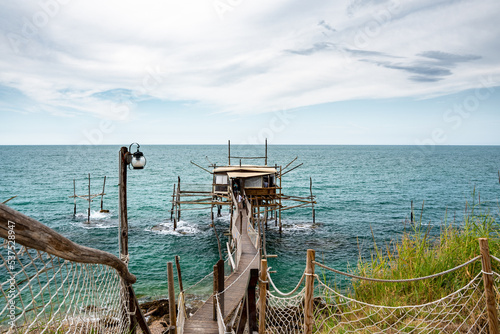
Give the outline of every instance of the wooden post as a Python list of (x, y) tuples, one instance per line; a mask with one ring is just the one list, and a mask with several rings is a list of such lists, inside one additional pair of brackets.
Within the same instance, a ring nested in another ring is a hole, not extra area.
[[(119, 238), (120, 258), (128, 268), (128, 229), (127, 206), (127, 180), (128, 150), (126, 147), (122, 147), (119, 152)], [(130, 315), (131, 332), (135, 333), (136, 322), (135, 313)], [(134, 305), (131, 300), (129, 303), (129, 313)], [(90, 183), (90, 173), (89, 175), (89, 185)]]
[(259, 302), (259, 334), (265, 334), (265, 324), (266, 306), (267, 284), (267, 260), (263, 259), (261, 261), (259, 288), (260, 293)]
[(218, 291), (218, 269), (217, 264), (213, 266), (213, 302), (212, 300), (213, 306), (213, 321), (217, 321), (217, 310), (216, 306), (217, 302), (216, 299), (216, 295)]
[(178, 210), (177, 215), (177, 220), (180, 221), (181, 217), (181, 207), (180, 202), (181, 184), (181, 180), (179, 175), (178, 177), (178, 181), (177, 188), (178, 186), (177, 197)]
[(181, 272), (180, 262), (180, 258), (179, 256), (175, 256), (175, 260), (177, 271), (178, 281), (180, 292), (183, 292), (183, 286)]
[(214, 274), (214, 284), (213, 282), (214, 287), (213, 294), (214, 294), (213, 301), (213, 320), (217, 322), (217, 300), (216, 295), (218, 295), (220, 309), (222, 314), (224, 315), (224, 294), (220, 294), (224, 289), (224, 260), (219, 260), (216, 265), (213, 266)]
[(218, 285), (217, 283), (219, 298), (219, 303), (222, 315), (224, 318), (224, 294), (223, 292), (225, 287), (224, 286), (225, 277), (224, 272), (224, 260), (220, 260), (217, 262), (218, 278)]
[(91, 187), (90, 172), (88, 175), (89, 182), (88, 187), (88, 200), (89, 204), (88, 211), (88, 223), (90, 223), (91, 200)]
[(74, 186), (74, 218), (76, 215), (77, 208), (76, 205), (76, 182), (74, 178), (73, 182)]
[(268, 208), (267, 204), (269, 203), (266, 203), (264, 215), (265, 227), (266, 231), (268, 228)]
[[(259, 238), (261, 238), (262, 234), (261, 226), (260, 211), (260, 207), (258, 201), (256, 202), (257, 206), (256, 208), (257, 214), (257, 230)], [(256, 247), (257, 249), (262, 247)], [(261, 246), (260, 244), (259, 246)]]
[(176, 332), (176, 316), (175, 293), (174, 281), (173, 270), (173, 263), (171, 262), (167, 262), (168, 287), (169, 301), (169, 310), (170, 326), (169, 333), (171, 334), (175, 334)]
[(499, 325), (498, 320), (497, 309), (495, 301), (495, 294), (493, 285), (493, 281), (494, 281), (492, 272), (490, 255), (489, 251), (488, 238), (480, 238), (479, 241), (480, 249), (482, 260), (482, 266), (484, 287), (485, 291), (487, 308), (489, 328), (489, 334), (499, 334)]
[(500, 182), (500, 169), (498, 172), (499, 184)]
[(243, 220), (243, 216), (241, 212), (242, 211), (237, 211), (239, 212), (240, 222), (239, 230), (240, 234), (243, 234), (242, 228), (243, 224), (242, 222)]
[(230, 144), (230, 140), (228, 140), (228, 164), (230, 167), (231, 163), (231, 153)]
[(305, 289), (304, 322), (304, 334), (312, 334), (312, 332), (314, 321), (313, 309), (314, 289), (314, 266), (313, 262), (315, 259), (315, 251), (311, 249), (307, 250), (306, 277)]
[(258, 280), (259, 276), (258, 269), (250, 269), (250, 273), (247, 290), (246, 295), (246, 299), (247, 317), (248, 323), (249, 333), (253, 333), (254, 331), (258, 331), (258, 325), (256, 315), (256, 294), (255, 290)]
[(123, 261), (128, 265), (128, 260), (126, 260), (128, 256), (128, 229), (127, 206), (127, 168), (128, 150), (126, 147), (122, 147), (119, 153), (119, 225), (119, 236), (120, 258)]
[[(175, 198), (175, 192), (176, 184), (174, 184), (173, 189), (172, 199), (171, 214), (171, 222), (173, 219), (174, 212)], [(175, 226), (174, 229), (175, 231)]]
[(414, 221), (414, 212), (413, 201), (411, 201), (411, 209), (410, 222), (413, 223)]
[(267, 137), (265, 140), (265, 166), (267, 166), (268, 156), (268, 152)]
[(282, 231), (282, 224), (281, 215), (282, 201), (281, 197), (282, 189), (281, 191), (282, 183), (282, 169), (280, 165), (280, 172), (279, 186), (280, 190), (279, 201), (279, 232), (281, 235)]
[(315, 214), (314, 201), (312, 189), (312, 177), (310, 177), (310, 196), (312, 208), (312, 212), (313, 226), (315, 223)]
[(105, 188), (106, 176), (104, 176), (103, 187), (103, 189), (101, 197), (101, 213), (103, 210), (103, 197), (105, 192)]

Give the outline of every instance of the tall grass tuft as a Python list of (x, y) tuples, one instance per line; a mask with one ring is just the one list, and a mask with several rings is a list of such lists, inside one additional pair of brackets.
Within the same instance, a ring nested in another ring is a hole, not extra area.
[[(407, 279), (427, 276), (442, 272), (464, 263), (480, 254), (478, 238), (489, 238), (490, 253), (500, 258), (500, 225), (498, 221), (499, 215), (481, 207), (480, 203), (473, 202), (467, 204), (464, 219), (461, 224), (455, 224), (444, 221), (441, 226), (440, 235), (433, 237), (429, 234), (429, 226), (425, 226), (421, 220), (410, 224), (410, 227), (398, 242), (392, 242), (382, 251), (376, 243), (370, 259), (359, 259), (355, 273), (361, 276), (385, 279)], [(381, 283), (358, 280), (353, 281), (353, 291), (357, 299), (374, 304), (391, 306), (410, 305), (420, 304), (441, 298), (459, 289), (465, 285), (481, 271), (481, 261), (477, 262), (451, 273), (435, 278), (409, 283)], [(499, 264), (492, 260), (493, 270), (498, 272)]]

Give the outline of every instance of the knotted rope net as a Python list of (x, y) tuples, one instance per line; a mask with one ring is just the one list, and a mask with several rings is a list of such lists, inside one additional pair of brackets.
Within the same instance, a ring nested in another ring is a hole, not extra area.
[(0, 239), (1, 243), (0, 262), (0, 332), (21, 333), (128, 333), (130, 324), (130, 316), (128, 312), (128, 292), (116, 270), (106, 265), (78, 263), (66, 260), (50, 254), (23, 246), (13, 244), (4, 239)]
[[(451, 333), (488, 333), (488, 322), (486, 301), (483, 283), (483, 272), (479, 272), (476, 276), (472, 277), (469, 282), (455, 291), (443, 297), (433, 301), (417, 305), (378, 305), (360, 300), (333, 287), (326, 283), (318, 275), (314, 275), (315, 279), (313, 307), (313, 333)], [(293, 291), (285, 293), (277, 289), (270, 275), (268, 275), (270, 291), (267, 292), (266, 316), (266, 333), (302, 333), (304, 329), (304, 309), (305, 286), (303, 289), (304, 274)], [(426, 277), (402, 280), (383, 280), (360, 277), (334, 270), (338, 274), (345, 274), (351, 278), (386, 284), (398, 283), (407, 284), (444, 275), (479, 260), (479, 256), (467, 262), (444, 272)], [(500, 281), (500, 275), (493, 271), (494, 282), (498, 300), (498, 288)], [(315, 262), (315, 264), (327, 269), (332, 269)]]

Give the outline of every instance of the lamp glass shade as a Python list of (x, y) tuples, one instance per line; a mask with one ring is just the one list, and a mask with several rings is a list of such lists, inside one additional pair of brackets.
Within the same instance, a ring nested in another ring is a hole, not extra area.
[(131, 164), (134, 170), (135, 169), (143, 169), (146, 164), (146, 160), (144, 156), (141, 153), (140, 155), (136, 153), (132, 156)]

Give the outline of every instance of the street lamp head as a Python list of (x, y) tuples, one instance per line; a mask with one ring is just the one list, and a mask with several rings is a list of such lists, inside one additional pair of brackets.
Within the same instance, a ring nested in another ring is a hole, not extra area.
[(130, 162), (131, 166), (132, 164), (133, 169), (142, 169), (145, 167), (146, 163), (146, 159), (143, 154), (143, 153), (139, 151), (140, 145), (137, 143), (132, 143), (129, 148), (129, 153), (131, 150), (132, 145), (136, 144), (137, 146), (137, 151), (133, 153)]

